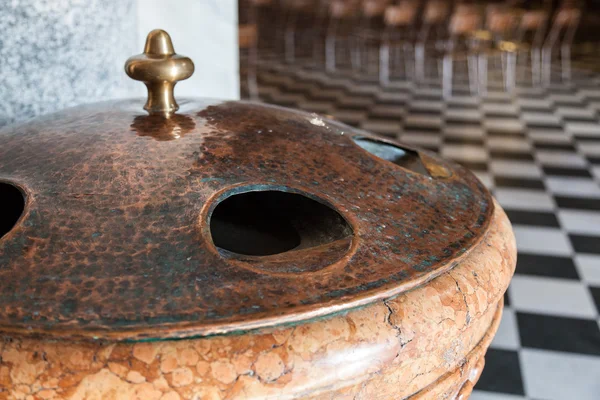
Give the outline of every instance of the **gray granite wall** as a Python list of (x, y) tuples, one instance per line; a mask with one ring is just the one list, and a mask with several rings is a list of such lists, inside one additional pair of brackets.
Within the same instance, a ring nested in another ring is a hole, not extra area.
[(167, 30), (173, 38), (175, 50), (192, 58), (196, 65), (196, 72), (192, 78), (176, 87), (176, 95), (224, 98), (237, 98), (239, 94), (237, 47), (237, 0), (0, 0), (0, 126), (78, 104), (120, 97), (145, 96), (145, 86), (128, 78), (123, 71), (124, 61), (130, 56), (142, 52), (146, 34), (152, 29), (159, 28)]
[(9, 123), (77, 104), (126, 95), (134, 83), (129, 81), (123, 73), (123, 64), (126, 58), (140, 51), (137, 44), (136, 0), (0, 0), (0, 126)]

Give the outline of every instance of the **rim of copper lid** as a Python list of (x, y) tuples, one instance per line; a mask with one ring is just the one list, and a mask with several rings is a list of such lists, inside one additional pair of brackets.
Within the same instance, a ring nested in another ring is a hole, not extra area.
[(434, 270), (417, 278), (400, 283), (389, 283), (375, 289), (324, 303), (296, 307), (292, 313), (283, 308), (280, 313), (274, 314), (270, 312), (255, 314), (251, 320), (209, 323), (190, 321), (178, 322), (149, 326), (122, 327), (117, 331), (114, 326), (107, 326), (103, 329), (86, 329), (84, 325), (71, 328), (65, 327), (46, 329), (18, 326), (6, 326), (0, 325), (0, 334), (15, 335), (38, 338), (62, 340), (97, 340), (139, 342), (198, 338), (222, 335), (241, 334), (260, 329), (266, 329), (305, 323), (321, 318), (329, 317), (339, 313), (366, 306), (385, 299), (391, 298), (421, 286), (441, 275), (445, 274), (457, 266), (466, 258), (485, 240), (490, 232), (492, 217), (495, 211), (496, 203), (492, 199), (484, 224), (484, 231), (477, 238), (470, 248)]
[[(486, 221), (486, 230), (472, 247), (440, 268), (418, 278), (399, 284), (389, 284), (369, 292), (363, 292), (359, 295), (353, 295), (351, 300), (339, 300), (314, 305), (297, 307), (293, 312), (287, 312), (283, 309), (281, 314), (273, 315), (256, 315), (251, 321), (238, 321), (213, 323), (181, 322), (169, 323), (153, 326), (129, 328), (123, 327), (118, 330), (111, 326), (101, 329), (92, 329), (88, 330), (81, 326), (76, 328), (45, 329), (8, 326), (0, 326), (0, 334), (15, 334), (20, 336), (62, 340), (99, 340), (139, 342), (197, 338), (223, 335), (247, 333), (259, 329), (265, 329), (305, 323), (321, 318), (329, 317), (339, 313), (366, 306), (385, 299), (391, 298), (423, 285), (457, 266), (487, 237), (490, 229), (488, 217)], [(494, 211), (494, 206), (489, 209)]]

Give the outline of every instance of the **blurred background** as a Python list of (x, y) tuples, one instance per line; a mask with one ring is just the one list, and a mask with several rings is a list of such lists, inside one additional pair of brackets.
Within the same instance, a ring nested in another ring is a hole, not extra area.
[(513, 223), (519, 252), (515, 277), (506, 295), (502, 324), (486, 357), (486, 367), (472, 397), (476, 400), (535, 400), (600, 399), (600, 75), (600, 1), (541, 1), (341, 0), (240, 0), (238, 7), (241, 97), (315, 112), (400, 141), (432, 150), (471, 169), (499, 200)]
[[(394, 81), (441, 84), (445, 95), (451, 95), (457, 74), (466, 79), (472, 94), (485, 94), (488, 85), (500, 84), (509, 91), (517, 85), (546, 86), (556, 79), (566, 81), (571, 80), (571, 60), (593, 56), (599, 48), (600, 1), (524, 0), (491, 1), (393, 0), (239, 0), (239, 43), (241, 54), (244, 97), (257, 98), (256, 68), (260, 60), (271, 59), (293, 65), (299, 64), (340, 76), (359, 76), (385, 86)], [(489, 78), (490, 66), (495, 76)]]
[(515, 277), (505, 297), (506, 307), (500, 329), (486, 357), (486, 367), (472, 397), (476, 400), (600, 400), (600, 0), (563, 1), (319, 0), (0, 0), (0, 126), (77, 104), (124, 96), (144, 96), (144, 86), (127, 79), (122, 67), (127, 57), (141, 52), (147, 32), (158, 27), (170, 32), (177, 52), (191, 57), (197, 66), (194, 76), (176, 87), (177, 96), (195, 96), (234, 99), (239, 97), (306, 110), (435, 152), (469, 168), (495, 195), (513, 223), (519, 254)]

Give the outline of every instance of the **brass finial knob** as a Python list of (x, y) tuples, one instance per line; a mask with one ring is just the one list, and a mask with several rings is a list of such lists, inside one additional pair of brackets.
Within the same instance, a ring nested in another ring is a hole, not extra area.
[(150, 32), (147, 37), (144, 53), (130, 57), (125, 64), (125, 70), (130, 78), (144, 82), (148, 90), (148, 99), (144, 107), (150, 114), (156, 114), (168, 117), (180, 108), (174, 98), (174, 87), (177, 81), (188, 79), (194, 72), (194, 64), (190, 58), (176, 54), (169, 34), (162, 30), (157, 29)]

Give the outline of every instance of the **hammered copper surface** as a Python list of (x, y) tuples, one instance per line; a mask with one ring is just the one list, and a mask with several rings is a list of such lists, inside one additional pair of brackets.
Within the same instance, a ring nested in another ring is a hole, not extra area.
[[(0, 131), (0, 179), (18, 185), (28, 194), (25, 214), (15, 228), (0, 240), (0, 329), (6, 332), (123, 339), (179, 337), (223, 333), (304, 320), (355, 307), (408, 290), (450, 269), (480, 241), (487, 228), (494, 207), (489, 193), (473, 175), (430, 154), (420, 153), (431, 175), (416, 173), (375, 157), (354, 144), (350, 137), (370, 135), (310, 114), (243, 102), (229, 103), (182, 101), (181, 119), (185, 132), (177, 137), (141, 120), (140, 99), (79, 107)], [(304, 194), (337, 210), (352, 227), (353, 235), (345, 242), (264, 257), (223, 257), (212, 244), (208, 220), (217, 202), (233, 194), (253, 190), (277, 190)]]

